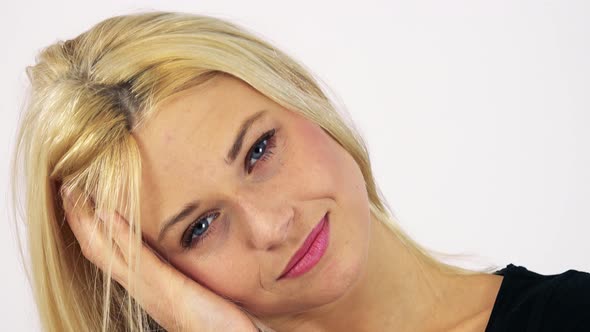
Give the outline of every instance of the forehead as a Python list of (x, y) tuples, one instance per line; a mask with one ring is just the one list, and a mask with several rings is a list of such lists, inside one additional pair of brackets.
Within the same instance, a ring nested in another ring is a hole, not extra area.
[[(190, 161), (190, 155), (202, 155), (209, 152), (221, 153), (220, 148), (227, 149), (227, 145), (233, 137), (244, 119), (253, 114), (262, 110), (276, 109), (276, 104), (243, 81), (228, 75), (220, 75), (204, 83), (181, 92), (172, 97), (160, 106), (155, 115), (141, 128), (134, 133), (142, 154), (142, 162), (150, 164), (160, 164), (165, 168), (171, 167), (179, 162)], [(188, 152), (187, 148), (200, 150)]]
[(160, 106), (153, 116), (143, 127), (136, 131), (137, 135), (146, 138), (160, 134), (164, 131), (172, 129), (177, 132), (190, 127), (192, 131), (196, 125), (201, 131), (210, 129), (215, 130), (218, 125), (227, 124), (221, 120), (238, 120), (241, 116), (255, 111), (251, 108), (274, 103), (245, 82), (232, 76), (226, 75), (219, 75), (203, 83), (180, 92), (170, 97), (164, 102)]

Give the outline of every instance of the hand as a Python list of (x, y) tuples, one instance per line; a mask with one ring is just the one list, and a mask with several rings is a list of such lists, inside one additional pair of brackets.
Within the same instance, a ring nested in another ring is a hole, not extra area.
[[(138, 253), (130, 247), (132, 233), (128, 222), (119, 213), (111, 216), (99, 216), (101, 222), (112, 222), (113, 234), (112, 277), (126, 289), (129, 293), (154, 320), (168, 331), (189, 331), (194, 332), (225, 331), (254, 332), (259, 331), (247, 314), (231, 302), (223, 298), (194, 281), (160, 258), (147, 244), (143, 243)], [(109, 239), (104, 228), (94, 222), (94, 210), (77, 197), (82, 197), (80, 190), (75, 190), (64, 198), (66, 217), (71, 229), (79, 243), (84, 256), (104, 272), (110, 260), (107, 254)], [(139, 279), (130, 286), (127, 277), (129, 264), (135, 262), (135, 255), (140, 255)]]

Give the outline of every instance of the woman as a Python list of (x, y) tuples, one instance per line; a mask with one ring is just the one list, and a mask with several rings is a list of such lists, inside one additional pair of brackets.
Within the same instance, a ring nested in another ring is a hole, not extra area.
[[(509, 280), (526, 280), (538, 293), (557, 282), (555, 277), (540, 276), (512, 265), (494, 274), (466, 270), (440, 262), (398, 228), (373, 179), (368, 154), (361, 137), (341, 117), (309, 73), (281, 51), (231, 23), (210, 17), (175, 13), (150, 13), (109, 18), (75, 39), (51, 45), (40, 54), (37, 64), (28, 70), (33, 88), (19, 136), (18, 156), (26, 179), (26, 215), (35, 293), (44, 328), (49, 331), (271, 331), (506, 331), (512, 322), (533, 318), (538, 312), (513, 314), (504, 299), (528, 291)], [(557, 300), (574, 291), (567, 303), (588, 306), (590, 275), (571, 270), (561, 275), (559, 292), (552, 293)], [(583, 311), (571, 311), (555, 320), (587, 325)], [(520, 306), (549, 308), (558, 302), (530, 300)]]

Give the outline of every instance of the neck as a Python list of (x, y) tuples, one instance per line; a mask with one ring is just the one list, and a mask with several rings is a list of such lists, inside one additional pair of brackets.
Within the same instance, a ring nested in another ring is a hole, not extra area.
[(371, 224), (371, 231), (367, 266), (362, 275), (348, 293), (336, 301), (311, 312), (300, 315), (297, 320), (281, 327), (281, 331), (308, 332), (349, 331), (361, 332), (368, 331), (424, 331), (453, 326), (459, 317), (465, 317), (465, 299), (473, 293), (475, 282), (467, 282), (466, 277), (445, 275), (421, 261), (411, 253), (387, 226), (372, 217)]

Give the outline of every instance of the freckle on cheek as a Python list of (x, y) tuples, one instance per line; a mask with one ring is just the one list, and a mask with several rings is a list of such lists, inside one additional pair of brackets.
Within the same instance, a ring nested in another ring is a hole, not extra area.
[(165, 133), (164, 136), (164, 142), (167, 144), (171, 142), (173, 138), (171, 134), (169, 133)]

